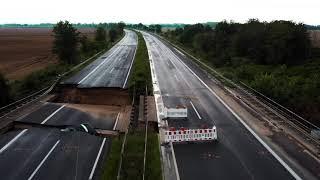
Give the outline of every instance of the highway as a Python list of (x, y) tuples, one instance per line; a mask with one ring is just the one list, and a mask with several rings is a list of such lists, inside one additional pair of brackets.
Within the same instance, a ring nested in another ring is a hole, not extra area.
[[(175, 144), (173, 148), (175, 153), (176, 161), (180, 178), (184, 180), (199, 179), (257, 179), (261, 180), (278, 179), (297, 179), (301, 178), (294, 171), (290, 172), (291, 168), (285, 165), (283, 166), (257, 139), (253, 134), (246, 129), (243, 125), (218, 99), (210, 87), (215, 86), (215, 82), (210, 79), (197, 67), (186, 64), (189, 61), (186, 56), (182, 53), (153, 35), (147, 33), (143, 33), (150, 54), (154, 63), (156, 76), (159, 84), (162, 97), (165, 105), (170, 107), (178, 105), (184, 105), (188, 107), (188, 120), (168, 120), (169, 127), (201, 128), (204, 125), (208, 127), (216, 124), (218, 133), (218, 142), (206, 143), (195, 143)], [(171, 164), (168, 169), (173, 169), (174, 164)]]
[(111, 87), (126, 88), (128, 78), (131, 68), (137, 46), (137, 36), (134, 32), (129, 30), (125, 30), (125, 35), (123, 39), (114, 46), (107, 52), (102, 55), (96, 60), (92, 63), (84, 68), (76, 74), (62, 83), (65, 84), (77, 85), (80, 88), (103, 87)]
[[(102, 160), (106, 155), (111, 143), (110, 139), (90, 135), (83, 132), (63, 132), (58, 129), (44, 128), (31, 128), (23, 130), (13, 130), (0, 136), (0, 179), (8, 180), (35, 179), (63, 179), (67, 180), (74, 179), (78, 180), (83, 179), (95, 179), (99, 174)], [(137, 37), (135, 33), (126, 29), (125, 37), (111, 49), (78, 73), (63, 83), (68, 84), (76, 84), (79, 88), (104, 87), (115, 87), (126, 88), (127, 84), (127, 80), (134, 57), (135, 50), (137, 45)], [(88, 113), (85, 109), (75, 108), (67, 104), (59, 103), (42, 102), (40, 106), (28, 113), (15, 120), (50, 125), (78, 125), (82, 123), (90, 123), (93, 127), (112, 130), (114, 126), (118, 111), (102, 117), (100, 116), (102, 112), (97, 112), (96, 114)]]
[[(27, 130), (21, 130), (11, 131), (5, 134), (0, 137), (0, 164), (1, 166), (0, 171), (1, 179), (88, 179), (92, 171), (95, 172), (94, 165), (100, 148), (103, 147), (103, 153), (105, 153), (110, 144), (110, 140), (90, 135), (83, 132), (62, 132), (58, 129), (31, 128)], [(98, 126), (107, 129), (112, 129), (114, 124), (114, 120), (103, 121), (103, 119), (96, 118), (84, 112), (71, 108), (65, 106), (47, 103), (34, 112), (29, 114), (18, 121), (36, 122), (44, 124), (59, 125), (78, 125), (81, 123), (89, 123), (96, 127)], [(104, 154), (103, 154), (97, 159), (99, 160)]]

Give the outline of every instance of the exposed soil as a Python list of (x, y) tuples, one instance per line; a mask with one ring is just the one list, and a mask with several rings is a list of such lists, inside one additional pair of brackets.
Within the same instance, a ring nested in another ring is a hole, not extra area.
[[(42, 28), (0, 28), (0, 72), (4, 74), (9, 80), (16, 80), (21, 79), (32, 72), (46, 67), (51, 64), (57, 63), (57, 57), (53, 55), (51, 51), (53, 39), (52, 33), (52, 29)], [(94, 33), (94, 29), (88, 28), (78, 30), (82, 33), (88, 35), (91, 39)]]
[(63, 87), (59, 88), (57, 96), (54, 102), (68, 103), (83, 104), (107, 105), (116, 106), (130, 105), (131, 103), (130, 97), (128, 91), (123, 89), (117, 88), (79, 88), (68, 86), (61, 86)]
[(96, 118), (101, 120), (102, 119), (108, 121), (114, 121), (114, 130), (118, 130), (120, 132), (125, 132), (128, 127), (130, 122), (131, 106), (131, 100), (128, 91), (120, 88), (79, 88), (71, 86), (65, 85), (61, 85), (56, 91), (55, 98), (52, 98), (51, 101), (59, 103), (68, 103), (67, 107), (73, 108), (87, 113)]

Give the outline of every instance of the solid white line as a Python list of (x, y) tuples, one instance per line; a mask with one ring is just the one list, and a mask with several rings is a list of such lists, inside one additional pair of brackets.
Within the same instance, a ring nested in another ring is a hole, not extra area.
[(180, 54), (184, 56), (186, 56), (184, 54), (174, 47), (175, 50)]
[[(149, 51), (148, 49), (148, 53), (150, 53), (149, 57), (150, 56), (151, 57), (149, 63), (150, 61), (149, 65), (150, 63), (150, 69), (154, 69), (154, 73), (152, 70), (151, 72), (152, 76), (152, 80), (153, 82), (157, 82), (157, 83), (156, 83), (159, 88), (160, 97), (162, 98), (160, 87), (159, 83), (157, 81), (156, 75), (156, 71), (154, 63), (152, 63), (152, 57), (151, 50)], [(177, 165), (175, 156), (175, 152), (174, 151), (172, 141), (171, 143), (171, 151), (173, 158), (175, 171), (177, 180), (180, 180), (180, 178)], [(159, 114), (160, 112), (158, 106), (158, 105), (156, 106), (158, 122), (160, 122)], [(150, 42), (146, 40), (145, 36), (143, 36), (147, 43), (146, 42), (147, 48), (150, 47), (148, 43), (150, 43)], [(155, 97), (156, 104), (158, 104), (158, 101)], [(164, 121), (166, 122), (166, 126), (167, 124), (168, 126), (167, 121)], [(145, 35), (144, 32), (143, 34)], [(149, 35), (148, 33), (147, 35)], [(170, 163), (169, 161), (168, 163)]]
[(173, 158), (174, 165), (176, 173), (177, 179), (178, 180), (180, 180), (180, 178), (179, 174), (176, 160), (175, 156), (175, 152), (174, 151), (172, 142), (170, 142), (171, 150)]
[(117, 115), (115, 123), (113, 127), (113, 130), (115, 130), (117, 125), (120, 114), (120, 111)]
[(41, 124), (44, 124), (50, 119), (57, 113), (67, 105), (64, 105), (62, 106), (58, 109), (55, 111), (43, 121), (42, 120)]
[[(0, 154), (2, 153), (11, 145), (26, 132), (29, 129), (25, 129), (22, 131), (11, 140), (4, 146), (0, 149)], [(40, 123), (43, 124), (45, 123), (51, 118), (59, 111), (66, 106), (64, 105), (62, 106), (58, 109), (55, 111), (43, 121)]]
[(3, 147), (0, 149), (0, 154), (3, 152), (12, 144), (21, 136), (29, 129), (25, 129), (22, 131), (10, 141)]
[(113, 72), (114, 68), (115, 67), (113, 67), (110, 72), (111, 74)]
[(200, 120), (202, 119), (200, 115), (195, 107), (192, 102), (191, 100), (190, 103), (192, 106), (197, 115)]
[(124, 88), (128, 79), (130, 72), (133, 64), (134, 58), (135, 60), (136, 51), (138, 47), (139, 46), (136, 46), (132, 61), (131, 62), (127, 75), (124, 83), (122, 88)]
[(177, 81), (179, 81), (178, 77), (175, 75), (174, 76)]
[(96, 67), (89, 73), (81, 80), (77, 83), (80, 84), (84, 81), (92, 74), (102, 65), (106, 62), (108, 58), (109, 58), (116, 52), (117, 52), (118, 49), (116, 49), (107, 57)]
[(200, 79), (198, 75), (197, 75), (181, 60), (177, 56), (177, 58), (192, 74), (208, 89), (223, 105), (236, 117), (251, 134), (267, 149), (276, 159), (294, 178), (298, 180), (302, 180), (302, 179), (299, 175), (295, 173), (293, 169), (289, 167), (289, 165), (282, 160), (264, 141), (243, 121), (241, 117), (240, 117), (224, 102), (209, 86)]
[(168, 163), (169, 169), (171, 169), (171, 165), (169, 155), (170, 154), (166, 153), (167, 162), (170, 162)]
[(102, 151), (104, 145), (106, 140), (106, 138), (103, 138), (103, 141), (101, 145), (97, 156), (93, 167), (89, 177), (89, 180), (92, 180), (96, 167)]
[(50, 150), (43, 160), (41, 162), (30, 176), (28, 179), (29, 180), (31, 180), (38, 171), (49, 156), (59, 143), (60, 141), (59, 139), (55, 144)]

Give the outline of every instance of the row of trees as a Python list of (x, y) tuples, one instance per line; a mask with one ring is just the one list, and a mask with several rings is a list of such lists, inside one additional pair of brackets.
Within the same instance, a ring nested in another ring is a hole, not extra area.
[(310, 41), (305, 25), (300, 23), (299, 24), (289, 21), (273, 21), (269, 23), (260, 21), (255, 19), (251, 19), (246, 23), (242, 24), (224, 21), (217, 24), (213, 30), (210, 26), (201, 24), (187, 25), (183, 28), (179, 28), (169, 32), (166, 35), (170, 36), (183, 44), (196, 50), (200, 54), (213, 61), (212, 63), (216, 65), (221, 65), (229, 63), (232, 59), (232, 57), (242, 57), (250, 59), (252, 63), (263, 64), (283, 64), (290, 65), (302, 63), (310, 56)]
[(141, 23), (137, 24), (131, 24), (127, 25), (128, 28), (137, 29), (141, 30), (154, 32), (157, 33), (161, 33), (162, 31), (162, 26), (159, 24), (154, 24), (148, 25), (148, 26)]
[(189, 49), (195, 54), (210, 62), (225, 76), (235, 81), (242, 81), (271, 98), (301, 115), (314, 123), (319, 125), (320, 111), (320, 50), (310, 45), (309, 34), (304, 24), (297, 24), (290, 21), (275, 21), (268, 23), (253, 19), (244, 24), (221, 22), (216, 25), (214, 29), (202, 24), (188, 25), (183, 28), (178, 28), (165, 34), (169, 39), (177, 41), (185, 48)]
[(54, 26), (53, 31), (54, 35), (53, 50), (52, 48), (53, 53), (57, 55), (61, 61), (61, 62), (69, 64), (76, 64), (78, 61), (81, 53), (85, 55), (89, 55), (97, 52), (107, 47), (109, 42), (114, 42), (117, 38), (123, 34), (123, 30), (125, 26), (125, 23), (109, 24), (101, 24), (96, 27), (95, 35), (94, 40), (89, 39), (86, 35), (82, 35), (74, 26), (67, 21), (60, 21)]

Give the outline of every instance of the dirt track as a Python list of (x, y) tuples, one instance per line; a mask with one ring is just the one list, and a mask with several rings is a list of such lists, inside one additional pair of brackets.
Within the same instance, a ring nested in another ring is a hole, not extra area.
[[(51, 53), (52, 43), (53, 39), (51, 29), (41, 28), (0, 28), (0, 72), (4, 74), (9, 80), (15, 80), (20, 79), (34, 71), (41, 69), (51, 64), (57, 63), (57, 58)], [(94, 29), (81, 29), (80, 32), (87, 34), (89, 37), (93, 37)]]

